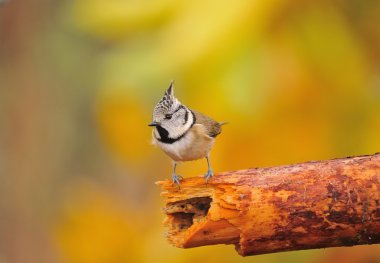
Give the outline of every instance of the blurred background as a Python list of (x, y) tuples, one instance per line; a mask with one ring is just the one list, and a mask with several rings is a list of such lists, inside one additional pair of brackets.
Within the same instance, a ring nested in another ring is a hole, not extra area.
[[(155, 181), (170, 178), (171, 162), (161, 151), (151, 145), (151, 129), (148, 125), (153, 108), (174, 78), (176, 95), (183, 103), (220, 121), (228, 121), (212, 152), (212, 164), (215, 172), (253, 167), (272, 166), (306, 161), (380, 152), (380, 0), (286, 1), (275, 0), (259, 1), (240, 0), (236, 1), (198, 0), (192, 1), (158, 0), (149, 1), (113, 0), (31, 0), (27, 1), (3, 0), (0, 6), (0, 263), (112, 263), (135, 262), (270, 262), (332, 262), (371, 263), (380, 262), (380, 246), (315, 250), (240, 258), (232, 246), (221, 245), (184, 250), (170, 246), (164, 237), (162, 203)], [(202, 174), (207, 168), (206, 161), (182, 164), (177, 171), (186, 177)]]

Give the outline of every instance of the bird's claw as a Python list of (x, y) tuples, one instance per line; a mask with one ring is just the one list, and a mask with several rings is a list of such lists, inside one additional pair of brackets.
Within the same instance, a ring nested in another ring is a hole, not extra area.
[(213, 177), (214, 174), (212, 169), (208, 169), (207, 173), (205, 175), (204, 173), (204, 177), (206, 182), (207, 183), (210, 178)]
[(180, 189), (180, 181), (184, 179), (183, 178), (181, 175), (174, 174), (173, 172), (172, 177), (172, 179), (173, 183), (177, 184)]

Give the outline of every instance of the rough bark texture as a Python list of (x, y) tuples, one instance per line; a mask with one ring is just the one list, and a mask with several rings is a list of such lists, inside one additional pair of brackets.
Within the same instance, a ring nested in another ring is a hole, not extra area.
[(380, 243), (380, 153), (374, 155), (354, 157), (324, 161), (318, 161), (268, 168), (257, 168), (216, 174), (206, 185), (202, 177), (183, 179), (180, 190), (169, 181), (157, 182), (163, 189), (162, 195), (166, 202), (164, 210), (166, 214), (165, 224), (168, 228), (168, 240), (177, 247), (187, 248), (215, 244), (235, 244), (238, 253), (242, 256), (295, 250)]

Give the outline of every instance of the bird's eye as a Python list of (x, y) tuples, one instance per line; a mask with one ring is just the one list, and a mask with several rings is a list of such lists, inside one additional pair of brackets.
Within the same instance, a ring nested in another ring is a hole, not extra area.
[(172, 114), (165, 114), (165, 119), (171, 119), (172, 118)]

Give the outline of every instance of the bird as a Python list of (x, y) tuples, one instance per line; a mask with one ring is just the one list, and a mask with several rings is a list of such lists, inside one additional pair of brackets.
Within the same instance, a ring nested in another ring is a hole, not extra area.
[(208, 169), (204, 176), (206, 183), (214, 174), (210, 162), (210, 152), (215, 142), (215, 138), (220, 134), (222, 125), (227, 124), (224, 122), (218, 122), (207, 116), (197, 111), (191, 109), (180, 102), (174, 95), (174, 81), (172, 80), (162, 99), (158, 102), (154, 108), (152, 116), (153, 121), (147, 125), (153, 127), (152, 136), (152, 143), (157, 146), (172, 159), (172, 182), (176, 184), (180, 187), (180, 181), (184, 178), (176, 173), (176, 168), (178, 163), (202, 159), (207, 159)]

